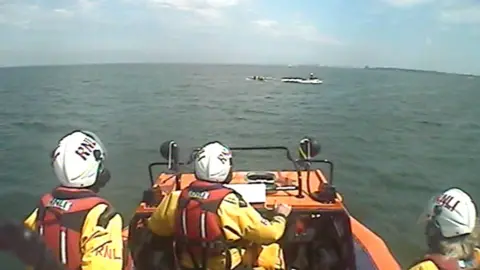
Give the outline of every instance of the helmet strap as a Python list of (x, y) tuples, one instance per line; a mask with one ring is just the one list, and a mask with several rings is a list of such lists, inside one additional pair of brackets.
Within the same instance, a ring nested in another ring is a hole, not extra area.
[(225, 180), (225, 181), (222, 182), (225, 184), (227, 184), (231, 182), (233, 178), (233, 168), (231, 167), (229, 172)]
[(101, 188), (102, 188), (109, 182), (111, 178), (111, 174), (109, 170), (104, 166), (104, 161), (100, 151), (95, 149), (93, 153), (96, 159), (99, 163), (97, 171), (97, 176), (95, 182), (90, 188), (92, 190), (98, 193)]

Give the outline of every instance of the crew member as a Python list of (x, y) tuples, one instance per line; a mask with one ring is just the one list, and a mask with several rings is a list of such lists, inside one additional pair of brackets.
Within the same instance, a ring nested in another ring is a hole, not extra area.
[(105, 166), (106, 150), (99, 138), (91, 132), (76, 130), (62, 137), (51, 154), (51, 165), (60, 184), (49, 193), (43, 195), (36, 208), (33, 212), (24, 222), (27, 227), (39, 233), (44, 240), (47, 246), (55, 254), (66, 269), (73, 270), (130, 269), (131, 261), (122, 237), (122, 217), (114, 209), (109, 202), (97, 195), (100, 189), (105, 186), (110, 179), (110, 172)]
[(36, 270), (65, 270), (64, 266), (57, 259), (46, 246), (38, 234), (24, 226), (24, 224), (11, 221), (2, 221), (0, 225), (0, 251), (13, 253), (21, 262)]
[(440, 195), (431, 200), (427, 207), (425, 234), (428, 247), (427, 255), (411, 267), (410, 270), (438, 270), (480, 269), (480, 251), (477, 247), (478, 243), (479, 229), (477, 217), (476, 207), (470, 196), (465, 192), (457, 188), (450, 188)]
[[(194, 162), (194, 172), (196, 180), (183, 190), (173, 192), (166, 196), (148, 221), (148, 226), (153, 233), (158, 236), (173, 236), (177, 245), (180, 245), (178, 252), (182, 267), (189, 268), (198, 268), (207, 263), (209, 269), (224, 269), (229, 267), (233, 269), (239, 266), (257, 266), (261, 269), (285, 269), (282, 251), (276, 241), (280, 239), (284, 232), (287, 218), (291, 211), (291, 206), (281, 204), (276, 207), (274, 217), (270, 220), (263, 218), (259, 212), (243, 199), (241, 195), (222, 185), (231, 181), (232, 177), (232, 154), (230, 150), (219, 142), (211, 142), (204, 146), (196, 155)], [(207, 257), (202, 251), (201, 245), (194, 243), (209, 243), (210, 246), (221, 243), (228, 247), (228, 254), (222, 253), (225, 249), (210, 248)]]

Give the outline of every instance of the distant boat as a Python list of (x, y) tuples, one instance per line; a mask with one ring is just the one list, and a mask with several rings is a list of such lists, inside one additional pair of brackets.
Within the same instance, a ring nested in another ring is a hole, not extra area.
[(252, 77), (248, 77), (245, 79), (250, 80), (265, 81), (267, 78), (268, 77), (258, 76), (250, 76)]
[(299, 77), (284, 77), (280, 79), (282, 80), (281, 81), (285, 83), (290, 83), (309, 84), (322, 84), (323, 82), (323, 81), (317, 78), (312, 79), (308, 79)]
[(281, 80), (282, 82), (289, 83), (309, 84), (322, 84), (323, 82), (323, 81), (316, 77), (315, 77), (313, 73), (310, 73), (310, 74), (309, 78), (295, 77), (282, 77)]

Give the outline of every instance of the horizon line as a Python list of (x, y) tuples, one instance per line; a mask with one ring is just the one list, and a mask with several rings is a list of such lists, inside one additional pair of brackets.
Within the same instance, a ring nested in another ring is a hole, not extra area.
[(200, 65), (223, 66), (257, 66), (280, 67), (292, 68), (299, 67), (310, 67), (329, 68), (352, 69), (381, 70), (385, 70), (417, 72), (445, 74), (467, 76), (480, 77), (480, 74), (467, 73), (451, 72), (436, 70), (418, 69), (414, 68), (390, 66), (375, 66), (365, 65), (361, 66), (347, 65), (332, 65), (310, 64), (274, 63), (270, 64), (264, 63), (237, 63), (233, 62), (229, 63), (221, 62), (181, 62), (183, 61), (175, 62), (154, 62), (120, 61), (118, 62), (97, 62), (75, 63), (62, 63), (38, 64), (0, 65), (0, 69), (17, 68), (55, 67), (89, 66), (114, 65)]

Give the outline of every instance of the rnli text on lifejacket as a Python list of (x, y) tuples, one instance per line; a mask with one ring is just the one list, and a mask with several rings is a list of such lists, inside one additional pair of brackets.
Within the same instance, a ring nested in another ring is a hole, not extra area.
[(189, 190), (188, 195), (193, 198), (201, 199), (205, 200), (209, 198), (210, 194), (210, 193), (205, 191), (201, 192), (194, 191), (190, 191)]
[(96, 256), (100, 256), (106, 258), (116, 260), (120, 260), (123, 259), (119, 256), (117, 255), (121, 254), (116, 248), (112, 248), (107, 244), (102, 246), (95, 252), (95, 253)]
[(69, 211), (69, 210), (73, 204), (71, 201), (58, 199), (56, 198), (52, 198), (54, 199), (50, 200), (47, 206), (49, 207), (53, 207), (58, 208), (64, 211)]

